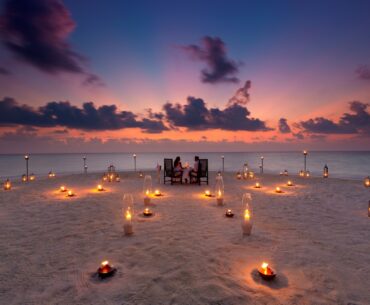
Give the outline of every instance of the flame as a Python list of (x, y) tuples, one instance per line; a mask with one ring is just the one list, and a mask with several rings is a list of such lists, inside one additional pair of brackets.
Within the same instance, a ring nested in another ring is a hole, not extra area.
[(147, 214), (148, 212), (149, 214), (149, 208), (145, 208), (144, 212)]
[(63, 193), (66, 189), (65, 186), (61, 186), (60, 189)]
[(260, 187), (260, 183), (256, 182), (255, 186), (258, 188)]
[(221, 190), (218, 190), (218, 197), (221, 197)]
[(206, 196), (210, 196), (210, 191), (208, 190), (206, 190), (205, 193)]
[(128, 211), (127, 209), (126, 214), (125, 216), (127, 221), (131, 221), (132, 216), (129, 210)]
[(68, 190), (68, 196), (73, 196), (73, 193), (71, 189), (69, 192)]
[(268, 263), (264, 262), (263, 262), (261, 266), (262, 269), (265, 275), (267, 275), (268, 267)]
[(289, 180), (287, 184), (289, 186), (293, 185), (291, 184), (293, 183)]
[(155, 195), (160, 195), (160, 191), (159, 190), (155, 190)]
[(276, 187), (276, 192), (278, 193), (282, 192), (281, 191), (280, 187)]
[(102, 267), (108, 266), (109, 265), (109, 261), (105, 260), (107, 261), (103, 261), (101, 264)]
[(147, 195), (145, 196), (149, 196), (149, 190), (146, 190), (145, 194)]
[(246, 220), (250, 220), (251, 214), (250, 216), (250, 211), (247, 209), (245, 209), (244, 214), (244, 219)]
[(102, 185), (98, 185), (97, 188), (99, 191), (102, 191), (103, 189)]

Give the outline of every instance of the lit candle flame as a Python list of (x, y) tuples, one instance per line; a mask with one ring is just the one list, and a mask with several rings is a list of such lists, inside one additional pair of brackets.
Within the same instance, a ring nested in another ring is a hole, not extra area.
[(218, 190), (218, 197), (221, 197), (221, 190)]
[(126, 211), (126, 216), (125, 216), (127, 221), (131, 221), (132, 216), (129, 210)]
[(67, 191), (66, 190), (65, 186), (61, 186), (60, 189), (60, 191), (65, 192), (63, 191)]
[(255, 186), (256, 188), (260, 188), (260, 183), (258, 182), (256, 182)]
[(245, 209), (244, 216), (245, 221), (246, 220), (250, 220), (250, 211), (247, 209)]
[(155, 195), (160, 195), (160, 191), (159, 190), (155, 190)]
[(103, 189), (102, 185), (98, 185), (97, 188), (99, 191), (102, 191)]
[(71, 189), (69, 192), (68, 190), (68, 196), (73, 196), (73, 193)]
[(265, 275), (267, 275), (268, 269), (268, 263), (264, 262), (263, 262), (261, 266), (262, 269)]
[(107, 261), (103, 261), (101, 264), (102, 267), (108, 266), (109, 265), (109, 261), (105, 260)]
[(206, 190), (205, 193), (206, 196), (210, 196), (210, 191), (208, 190)]
[(281, 191), (280, 187), (276, 187), (276, 192), (278, 193), (282, 192)]

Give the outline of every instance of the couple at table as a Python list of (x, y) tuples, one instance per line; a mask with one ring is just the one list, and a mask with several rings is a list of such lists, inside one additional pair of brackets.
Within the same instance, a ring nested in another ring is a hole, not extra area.
[(177, 156), (174, 162), (174, 170), (175, 176), (181, 177), (179, 176), (181, 176), (184, 183), (190, 183), (192, 177), (197, 177), (198, 170), (199, 164), (199, 156), (195, 156), (194, 159), (194, 163), (193, 167), (190, 167), (188, 163), (186, 161), (184, 166), (182, 165), (181, 160), (179, 156)]

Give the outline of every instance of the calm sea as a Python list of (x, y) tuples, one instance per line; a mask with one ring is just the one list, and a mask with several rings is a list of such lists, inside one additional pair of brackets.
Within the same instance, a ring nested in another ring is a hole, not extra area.
[[(245, 162), (258, 173), (261, 162), (261, 156), (264, 156), (264, 171), (267, 173), (278, 173), (286, 169), (291, 173), (296, 174), (299, 170), (303, 169), (303, 164), (304, 158), (302, 152), (246, 152), (206, 153), (137, 153), (137, 170), (154, 170), (157, 164), (162, 164), (165, 157), (175, 158), (179, 154), (183, 163), (187, 161), (192, 164), (194, 155), (198, 155), (202, 158), (208, 158), (209, 162), (209, 168), (216, 171), (222, 169), (222, 161), (221, 156), (224, 155), (224, 163), (225, 171), (235, 171), (240, 170)], [(133, 154), (129, 153), (100, 153), (98, 154), (38, 154), (30, 155), (29, 164), (29, 171), (38, 175), (45, 175), (51, 170), (57, 173), (79, 173), (83, 172), (83, 156), (86, 156), (86, 160), (88, 168), (88, 172), (102, 172), (111, 164), (115, 165), (116, 169), (121, 170), (130, 171), (134, 170)], [(331, 178), (332, 177), (362, 179), (364, 177), (370, 175), (370, 152), (310, 152), (307, 158), (307, 168), (314, 175), (321, 175), (324, 164), (328, 165)], [(21, 176), (25, 171), (25, 161), (23, 155), (0, 155), (0, 178)]]

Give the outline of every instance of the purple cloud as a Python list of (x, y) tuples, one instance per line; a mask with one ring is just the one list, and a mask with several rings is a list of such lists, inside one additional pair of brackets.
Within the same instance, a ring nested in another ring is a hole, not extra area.
[(159, 133), (168, 129), (161, 121), (148, 118), (138, 119), (136, 114), (129, 111), (119, 111), (115, 105), (105, 105), (97, 107), (91, 102), (84, 103), (81, 108), (70, 104), (69, 102), (50, 102), (43, 106), (35, 109), (26, 105), (21, 105), (11, 98), (5, 98), (0, 101), (0, 125), (18, 125), (44, 127), (63, 127), (84, 130), (116, 130), (126, 128), (140, 128), (149, 133)]
[(238, 83), (239, 79), (233, 75), (239, 72), (239, 64), (232, 60), (227, 58), (226, 52), (226, 48), (224, 43), (221, 39), (217, 37), (213, 37), (205, 36), (202, 40), (202, 46), (194, 45), (190, 45), (182, 47), (192, 58), (206, 63), (207, 67), (201, 71), (201, 76), (202, 82), (207, 83), (216, 84), (214, 83), (227, 82)]
[(264, 122), (258, 119), (250, 118), (250, 113), (247, 108), (237, 104), (230, 105), (223, 110), (217, 108), (207, 108), (205, 103), (201, 98), (188, 97), (186, 105), (167, 103), (163, 106), (166, 118), (173, 127), (185, 127), (191, 130), (221, 129), (226, 130), (265, 131), (272, 130), (268, 128)]
[(297, 125), (305, 131), (310, 133), (327, 134), (361, 134), (370, 135), (370, 113), (366, 110), (369, 105), (358, 101), (354, 101), (349, 103), (352, 113), (344, 113), (340, 119), (337, 123), (331, 120), (327, 119), (323, 117), (319, 117), (305, 121), (302, 121)]
[(286, 118), (281, 118), (278, 123), (278, 126), (279, 132), (284, 134), (292, 132), (291, 131), (291, 129), (288, 123)]
[(355, 72), (358, 78), (361, 79), (366, 80), (370, 80), (370, 67), (366, 65), (362, 65), (358, 67)]
[(81, 55), (73, 50), (66, 40), (75, 27), (75, 24), (68, 10), (60, 0), (8, 0), (5, 4), (4, 12), (0, 19), (0, 32), (1, 38), (4, 44), (16, 57), (29, 64), (45, 72), (53, 74), (61, 72), (67, 72), (80, 74), (86, 77), (85, 84), (97, 83), (98, 77), (87, 71), (84, 67), (85, 58)]
[(249, 91), (251, 87), (251, 81), (249, 80), (248, 79), (245, 83), (245, 85), (237, 90), (233, 97), (229, 99), (227, 106), (230, 106), (234, 104), (242, 105), (246, 105), (250, 100), (250, 96)]

